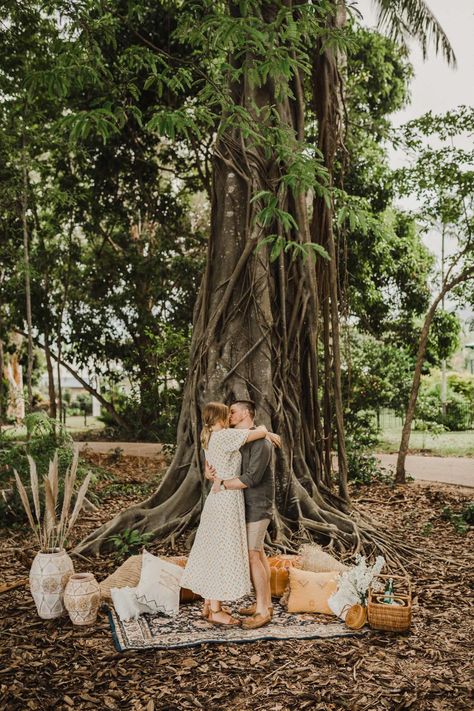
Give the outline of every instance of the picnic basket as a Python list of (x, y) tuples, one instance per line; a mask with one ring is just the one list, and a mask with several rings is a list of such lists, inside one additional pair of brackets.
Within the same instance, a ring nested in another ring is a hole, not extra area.
[[(368, 593), (367, 612), (369, 625), (373, 628), (379, 630), (395, 632), (400, 632), (408, 630), (411, 624), (412, 610), (412, 593), (410, 580), (407, 576), (387, 575), (377, 575), (373, 579), (369, 587)], [(383, 602), (384, 595), (380, 593), (380, 587), (376, 581), (382, 582), (384, 590), (388, 578), (392, 578), (394, 585), (394, 589), (393, 598), (400, 604), (395, 605), (389, 604)]]

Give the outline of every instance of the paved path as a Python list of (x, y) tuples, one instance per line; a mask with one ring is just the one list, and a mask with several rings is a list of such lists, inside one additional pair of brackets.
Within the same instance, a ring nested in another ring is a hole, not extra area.
[(90, 442), (76, 442), (74, 446), (78, 447), (79, 451), (86, 450), (99, 453), (111, 453), (118, 449), (122, 450), (122, 454), (126, 456), (133, 456), (154, 457), (161, 453), (163, 446), (161, 443), (118, 442), (102, 441), (92, 441)]
[[(460, 457), (443, 457), (416, 455), (408, 455), (406, 459), (406, 472), (415, 478), (415, 480), (437, 482), (474, 488), (474, 458)], [(376, 454), (383, 466), (395, 468), (396, 464), (397, 454)]]
[[(474, 458), (450, 457), (440, 457), (416, 455), (408, 455), (406, 462), (406, 471), (417, 480), (437, 482), (474, 488)], [(104, 453), (112, 452), (117, 449), (122, 449), (125, 456), (135, 456), (154, 457), (161, 453), (163, 445), (159, 443), (101, 442), (92, 441), (76, 443), (80, 451), (86, 448), (90, 451)], [(397, 454), (377, 454), (378, 457), (384, 467), (395, 467)]]

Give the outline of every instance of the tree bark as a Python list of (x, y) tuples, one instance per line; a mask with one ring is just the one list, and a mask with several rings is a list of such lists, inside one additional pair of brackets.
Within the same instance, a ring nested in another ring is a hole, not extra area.
[[(323, 338), (325, 353), (325, 427), (326, 461), (330, 463), (333, 424), (335, 424), (337, 444), (339, 476), (339, 494), (344, 500), (349, 501), (348, 482), (348, 466), (345, 439), (341, 377), (341, 367), (339, 321), (339, 302), (337, 272), (337, 258), (333, 227), (334, 212), (332, 199), (326, 200), (320, 196), (315, 196), (313, 203), (313, 217), (311, 225), (311, 236), (313, 241), (323, 245), (331, 258), (326, 262), (320, 259), (319, 268), (320, 296), (323, 306)], [(318, 147), (322, 154), (329, 178), (328, 188), (332, 188), (332, 181), (336, 152), (341, 145), (343, 125), (342, 112), (342, 101), (343, 85), (339, 70), (339, 61), (336, 51), (330, 48), (324, 49), (319, 42), (315, 49), (313, 59), (313, 105), (318, 121)], [(342, 27), (346, 20), (344, 3), (336, 0), (330, 22), (333, 27)]]
[(469, 280), (474, 273), (474, 267), (463, 270), (458, 276), (445, 283), (437, 296), (431, 305), (425, 317), (420, 336), (417, 353), (413, 378), (408, 405), (402, 430), (402, 435), (397, 458), (395, 481), (396, 484), (406, 484), (406, 473), (405, 466), (411, 432), (419, 390), (422, 370), (430, 328), (434, 315), (439, 304), (444, 298), (446, 294), (456, 286)]

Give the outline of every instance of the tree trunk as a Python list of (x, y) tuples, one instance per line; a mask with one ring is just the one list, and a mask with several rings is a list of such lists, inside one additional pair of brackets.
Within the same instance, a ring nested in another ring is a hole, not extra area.
[[(335, 423), (337, 443), (339, 478), (339, 493), (344, 500), (349, 501), (348, 484), (348, 466), (345, 439), (341, 377), (341, 367), (339, 321), (339, 302), (337, 272), (337, 259), (333, 228), (333, 203), (315, 195), (313, 203), (313, 216), (311, 224), (311, 236), (313, 241), (322, 245), (327, 251), (330, 257), (329, 261), (320, 260), (318, 269), (323, 320), (323, 338), (325, 357), (325, 417), (326, 467), (331, 456), (332, 428)], [(324, 50), (320, 42), (315, 49), (313, 59), (313, 105), (318, 121), (318, 147), (323, 157), (330, 181), (328, 187), (331, 188), (336, 152), (341, 143), (343, 126), (342, 111), (342, 97), (343, 87), (340, 75), (337, 52), (329, 47)], [(333, 4), (335, 9), (330, 22), (333, 27), (342, 27), (346, 20), (344, 3), (335, 0)]]
[[(318, 287), (314, 260), (295, 258), (284, 252), (272, 263), (267, 246), (255, 251), (260, 239), (270, 234), (285, 234), (282, 225), (277, 222), (262, 228), (256, 221), (257, 206), (250, 198), (261, 190), (272, 190), (287, 169), (275, 155), (269, 155), (262, 146), (251, 143), (238, 128), (227, 129), (214, 146), (211, 227), (206, 266), (195, 308), (189, 372), (185, 386), (174, 458), (158, 490), (145, 501), (122, 512), (81, 542), (75, 552), (98, 553), (111, 548), (110, 536), (129, 528), (152, 533), (158, 538), (171, 540), (190, 529), (189, 546), (206, 493), (200, 440), (202, 406), (210, 400), (253, 399), (257, 405), (257, 420), (282, 435), (282, 449), (275, 454), (276, 514), (271, 533), (273, 547), (292, 551), (302, 541), (315, 537), (337, 550), (358, 549), (383, 543), (383, 539), (371, 525), (348, 513), (345, 498), (338, 497), (327, 485), (331, 478), (330, 462), (322, 456), (320, 396), (320, 366), (317, 349)], [(295, 152), (303, 136), (304, 119), (302, 102), (295, 98), (278, 98), (272, 81), (255, 88), (244, 79), (231, 87), (235, 103), (254, 113), (254, 107), (276, 106), (282, 125), (291, 130)], [(278, 187), (279, 207), (292, 213), (298, 227), (288, 238), (303, 245), (311, 242), (305, 195), (294, 195)], [(295, 76), (295, 97), (303, 95), (299, 77)], [(230, 13), (239, 13), (238, 5), (231, 2)], [(333, 345), (338, 333), (331, 321)], [(266, 5), (261, 12), (272, 13), (275, 9)], [(337, 351), (331, 367), (338, 368)]]
[(421, 375), (426, 349), (429, 334), (429, 330), (439, 303), (443, 300), (446, 294), (459, 284), (465, 282), (471, 278), (474, 271), (474, 267), (465, 269), (457, 276), (444, 284), (440, 293), (435, 299), (426, 314), (420, 336), (416, 359), (415, 367), (409, 400), (402, 430), (402, 435), (397, 458), (395, 481), (396, 484), (406, 484), (406, 475), (405, 466), (412, 426), (421, 379)]
[(0, 337), (0, 434), (1, 432), (3, 423), (6, 421), (6, 414), (4, 406), (5, 401), (4, 374), (5, 363), (4, 358), (4, 346), (3, 341)]
[(53, 360), (51, 356), (50, 347), (50, 337), (49, 330), (45, 328), (45, 341), (44, 348), (48, 378), (49, 409), (49, 416), (55, 420), (57, 417), (56, 392), (54, 378)]
[(27, 383), (28, 401), (27, 412), (31, 412), (33, 405), (32, 380), (33, 354), (32, 319), (31, 296), (30, 264), (29, 255), (29, 242), (27, 217), (28, 197), (28, 184), (25, 141), (23, 137), (23, 164), (22, 168), (23, 178), (21, 205), (21, 211), (23, 235), (25, 281), (26, 316), (27, 326)]

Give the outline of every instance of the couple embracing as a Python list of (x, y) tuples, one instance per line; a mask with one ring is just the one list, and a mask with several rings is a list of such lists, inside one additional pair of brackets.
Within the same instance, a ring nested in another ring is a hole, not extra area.
[[(203, 412), (203, 428), (201, 440), (206, 460), (206, 477), (214, 482), (204, 505), (199, 526), (180, 584), (205, 598), (203, 616), (212, 624), (256, 629), (271, 621), (273, 611), (270, 586), (270, 568), (264, 552), (264, 538), (272, 516), (274, 496), (274, 479), (272, 467), (272, 446), (280, 446), (280, 438), (264, 426), (254, 427), (255, 405), (250, 401), (236, 401), (229, 407), (222, 403), (212, 402), (206, 405)], [(251, 592), (251, 579), (255, 590), (256, 604), (238, 611), (246, 618), (242, 621), (235, 618), (222, 607), (222, 601), (235, 601)]]

